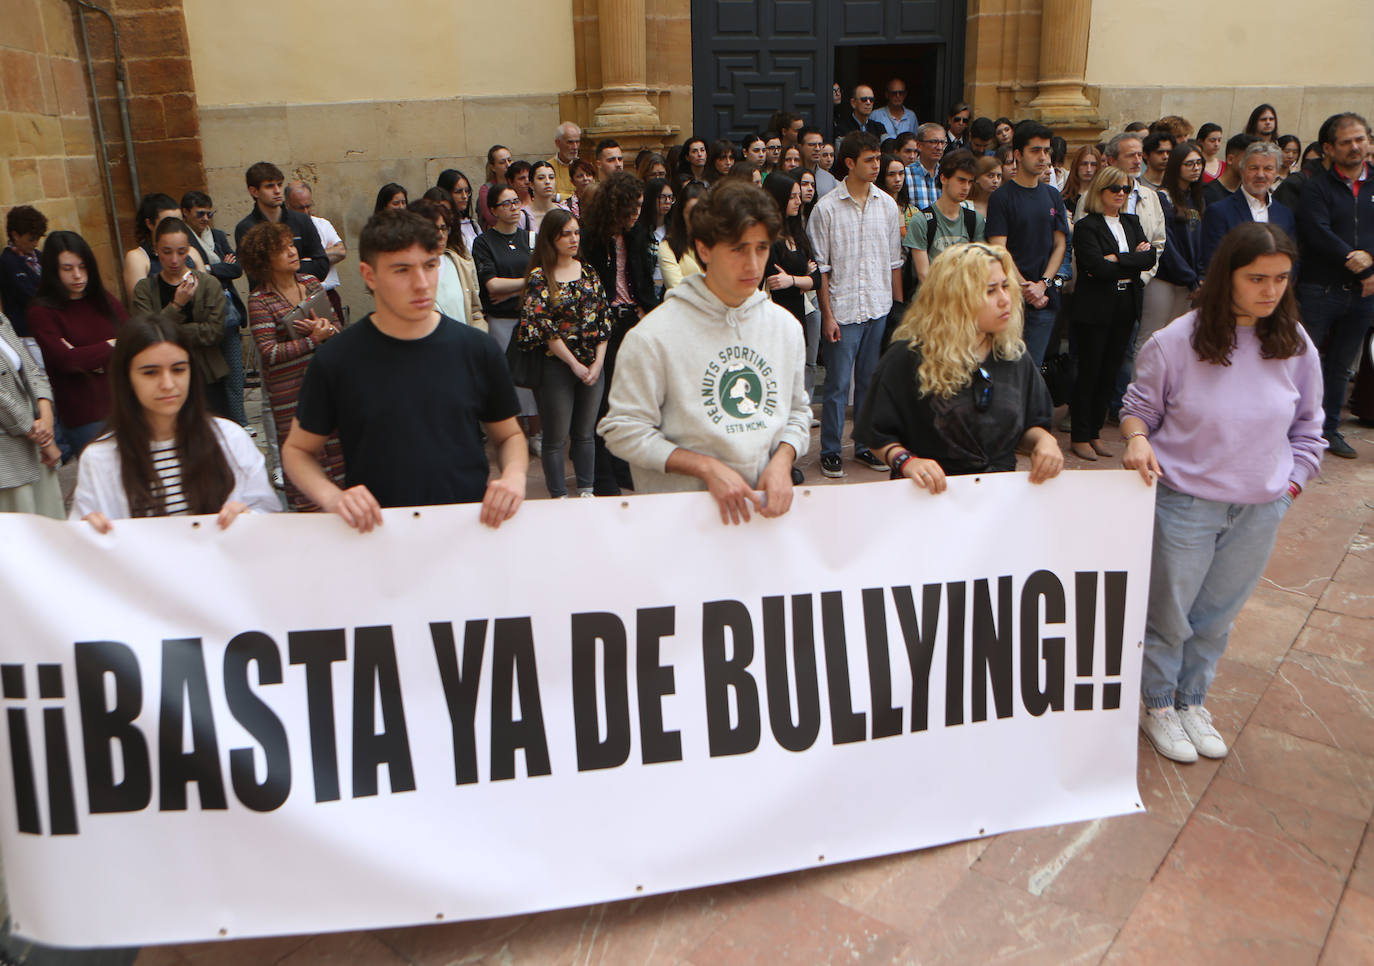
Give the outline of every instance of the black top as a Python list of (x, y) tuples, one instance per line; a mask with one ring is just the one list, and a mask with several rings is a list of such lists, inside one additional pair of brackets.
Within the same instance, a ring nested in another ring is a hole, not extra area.
[(1042, 377), (1028, 352), (1013, 362), (988, 356), (983, 363), (991, 378), (992, 388), (988, 409), (980, 414), (975, 407), (973, 383), (948, 399), (918, 395), (917, 371), (922, 357), (906, 340), (894, 340), (875, 370), (865, 402), (855, 422), (854, 438), (874, 450), (896, 441), (918, 457), (936, 460), (948, 476), (1014, 470), (1016, 465), (1016, 448), (1027, 429), (1036, 425), (1049, 430), (1054, 406)]
[(1006, 236), (1006, 246), (1024, 279), (1033, 282), (1044, 277), (1054, 244), (1054, 231), (1062, 232), (1067, 240), (1069, 229), (1064, 201), (1058, 190), (1043, 182), (1032, 188), (1027, 188), (1009, 179), (989, 199), (985, 230), (985, 237)]
[[(779, 274), (784, 274), (799, 277), (810, 276), (813, 281), (813, 290), (819, 286), (819, 274), (808, 271), (808, 255), (803, 247), (789, 248), (784, 239), (780, 238), (772, 244), (764, 278)], [(795, 286), (770, 292), (773, 301), (785, 308), (800, 321), (804, 321), (806, 312), (803, 291)]]
[(1345, 259), (1352, 250), (1374, 251), (1374, 169), (1358, 187), (1358, 196), (1333, 168), (1315, 175), (1303, 185), (1297, 217), (1297, 238), (1303, 259), (1302, 281), (1326, 286), (1351, 284), (1374, 273), (1374, 267), (1352, 274), (1345, 266)]
[(520, 314), (521, 290), (500, 301), (493, 301), (488, 292), (487, 282), (494, 278), (517, 279), (526, 276), (532, 252), (528, 231), (519, 229), (507, 235), (494, 228), (489, 228), (473, 241), (472, 254), (478, 277), (481, 303), (485, 315), (506, 318), (518, 318)]
[(514, 417), (520, 410), (503, 354), (490, 335), (441, 315), (437, 329), (420, 340), (399, 340), (379, 331), (369, 315), (316, 349), (300, 390), (295, 416), (303, 429), (324, 437), (337, 432), (345, 456), (347, 486), (365, 484), (383, 507), (434, 505), (482, 501), (490, 471), (479, 425)]
[[(650, 254), (652, 236), (646, 226), (638, 223), (623, 234), (627, 265), (627, 278), (631, 294), (641, 312), (648, 312), (658, 304), (653, 281), (653, 272), (657, 262)], [(609, 305), (616, 302), (616, 277), (617, 273), (616, 250), (613, 240), (608, 241), (586, 234), (582, 240), (582, 261), (594, 268), (601, 280)]]
[[(328, 258), (313, 222), (309, 216), (283, 207), (281, 212), (283, 222), (292, 229), (294, 243), (300, 259), (300, 272), (311, 275), (320, 280), (326, 278), (330, 269)], [(255, 203), (249, 214), (239, 221), (235, 227), (234, 240), (235, 247), (241, 245), (243, 235), (254, 226), (267, 220)], [(261, 281), (250, 278), (250, 283)]]
[[(160, 274), (154, 276), (159, 292), (159, 300), (161, 305), (166, 306), (173, 303), (176, 290), (178, 286), (166, 282)], [(179, 307), (183, 317), (189, 318), (188, 309), (191, 303), (189, 301), (186, 305)]]
[[(1144, 287), (1139, 273), (1149, 270), (1155, 264), (1155, 252), (1152, 247), (1144, 251), (1136, 251), (1137, 245), (1148, 240), (1136, 215), (1122, 211), (1119, 220), (1127, 241), (1127, 252), (1119, 251), (1119, 242), (1102, 213), (1088, 212), (1074, 227), (1073, 242), (1078, 274), (1071, 312), (1072, 321), (1079, 324), (1108, 326), (1121, 317), (1117, 309), (1123, 300), (1133, 303), (1133, 319), (1140, 319)], [(1106, 255), (1115, 255), (1115, 260), (1107, 260)]]
[(1209, 206), (1226, 198), (1235, 192), (1227, 188), (1218, 177), (1205, 185), (1203, 189), (1203, 193), (1204, 203)]
[(21, 339), (30, 335), (26, 317), (27, 304), (36, 296), (39, 283), (39, 273), (32, 271), (22, 255), (6, 245), (0, 252), (0, 306)]

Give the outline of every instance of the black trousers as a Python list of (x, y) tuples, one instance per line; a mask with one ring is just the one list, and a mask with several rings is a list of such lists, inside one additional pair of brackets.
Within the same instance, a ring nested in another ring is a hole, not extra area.
[[(634, 489), (630, 466), (627, 462), (611, 454), (605, 445), (603, 437), (598, 433), (595, 437), (595, 468), (594, 493), (598, 496), (615, 496), (621, 494), (622, 489)], [(605, 415), (608, 409), (618, 351), (628, 331), (639, 321), (638, 311), (632, 307), (611, 307), (612, 331), (609, 339), (603, 365), (605, 391), (598, 412), (598, 421)]]
[(1077, 375), (1070, 403), (1071, 423), (1071, 440), (1076, 443), (1088, 443), (1100, 435), (1114, 391), (1115, 381), (1132, 334), (1136, 302), (1134, 292), (1128, 290), (1120, 293), (1115, 302), (1111, 319), (1088, 322), (1074, 322), (1072, 328), (1077, 355)]

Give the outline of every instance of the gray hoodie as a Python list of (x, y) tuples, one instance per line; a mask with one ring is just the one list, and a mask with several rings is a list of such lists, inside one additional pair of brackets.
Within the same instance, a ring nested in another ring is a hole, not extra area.
[(694, 477), (664, 472), (668, 456), (679, 447), (720, 459), (754, 487), (779, 444), (790, 443), (799, 458), (808, 450), (811, 414), (804, 384), (805, 350), (803, 330), (796, 318), (758, 291), (737, 308), (729, 308), (708, 289), (704, 275), (693, 275), (668, 291), (665, 301), (627, 334), (617, 357), (607, 413), (597, 427), (611, 452), (633, 465), (636, 492), (661, 492), (705, 489), (705, 484)]

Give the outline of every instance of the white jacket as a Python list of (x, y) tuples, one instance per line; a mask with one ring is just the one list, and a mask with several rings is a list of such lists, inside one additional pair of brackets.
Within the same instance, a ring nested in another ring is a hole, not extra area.
[(665, 472), (667, 458), (678, 447), (720, 459), (753, 486), (782, 442), (791, 445), (799, 457), (808, 450), (811, 413), (804, 385), (805, 347), (803, 330), (794, 316), (758, 291), (737, 308), (728, 308), (707, 287), (704, 275), (693, 275), (669, 290), (663, 304), (648, 314), (626, 336), (617, 358), (607, 413), (597, 427), (611, 452), (633, 465), (636, 492), (661, 492), (705, 489), (705, 484), (693, 477)]
[[(80, 520), (90, 513), (99, 511), (111, 520), (127, 519), (131, 515), (121, 476), (121, 461), (113, 435), (92, 442), (82, 453), (78, 465), (78, 479), (68, 520)], [(276, 512), (281, 510), (281, 503), (267, 476), (264, 458), (244, 429), (229, 420), (213, 416), (214, 427), (234, 478), (234, 487), (225, 502), (242, 501), (253, 512)]]

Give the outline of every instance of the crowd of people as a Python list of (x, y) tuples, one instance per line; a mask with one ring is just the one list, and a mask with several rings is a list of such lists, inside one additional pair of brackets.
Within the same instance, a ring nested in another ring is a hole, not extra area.
[[(383, 185), (357, 242), (360, 272), (375, 308), (353, 321), (337, 293), (348, 246), (330, 222), (314, 214), (313, 188), (263, 161), (245, 171), (250, 209), (229, 235), (214, 226), (214, 203), (204, 190), (142, 198), (123, 268), (127, 308), (107, 290), (89, 244), (26, 205), (10, 209), (0, 269), (0, 510), (84, 519), (103, 532), (125, 517), (214, 512), (224, 527), (243, 511), (324, 510), (363, 532), (383, 523), (382, 508), (480, 502), (482, 522), (498, 527), (522, 505), (530, 455), (539, 456), (549, 497), (578, 497), (704, 488), (727, 524), (787, 514), (815, 426), (822, 475), (843, 478), (846, 425), (854, 463), (938, 495), (953, 475), (1015, 470), (1018, 452), (1029, 457), (1029, 482), (1052, 480), (1066, 465), (1053, 425), (1055, 404), (1067, 402), (1071, 452), (1088, 462), (1118, 455), (1103, 433), (1119, 424), (1122, 463), (1158, 488), (1141, 725), (1161, 753), (1181, 761), (1227, 753), (1204, 704), (1232, 620), (1258, 580), (1284, 512), (1319, 469), (1323, 452), (1356, 457), (1340, 430), (1352, 370), (1374, 317), (1374, 212), (1369, 125), (1353, 112), (1330, 116), (1307, 149), (1281, 130), (1273, 107), (1260, 105), (1241, 134), (1170, 115), (1074, 150), (1037, 120), (987, 119), (956, 103), (942, 122), (918, 122), (896, 78), (876, 111), (874, 89), (860, 84), (832, 118), (836, 140), (789, 111), (740, 141), (695, 138), (631, 157), (611, 138), (584, 152), (576, 124), (558, 126), (551, 157), (526, 161), (493, 144), (480, 185), (450, 168), (414, 198), (402, 184)], [(242, 404), (246, 375), (262, 380), (268, 419), (250, 428)], [(80, 460), (71, 508), (65, 512), (53, 469)]]

